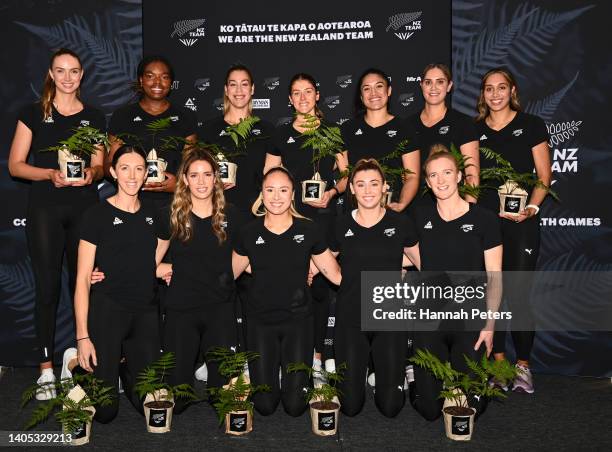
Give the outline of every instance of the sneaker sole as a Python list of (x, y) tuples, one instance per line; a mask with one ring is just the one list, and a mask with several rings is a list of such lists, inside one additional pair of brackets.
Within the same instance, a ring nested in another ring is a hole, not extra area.
[(512, 388), (514, 393), (525, 394), (533, 394), (534, 392), (534, 390), (529, 391), (521, 387)]

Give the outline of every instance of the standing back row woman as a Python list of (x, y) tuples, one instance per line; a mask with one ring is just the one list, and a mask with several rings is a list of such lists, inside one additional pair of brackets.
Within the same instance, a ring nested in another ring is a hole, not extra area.
[(257, 198), (261, 185), (266, 154), (271, 152), (272, 138), (274, 131), (272, 124), (264, 120), (257, 121), (252, 127), (244, 149), (238, 149), (226, 130), (228, 126), (233, 126), (244, 120), (253, 116), (253, 98), (255, 87), (254, 81), (251, 71), (244, 65), (239, 64), (229, 67), (225, 77), (223, 109), (225, 114), (205, 122), (198, 133), (201, 141), (218, 145), (237, 154), (228, 159), (238, 165), (235, 186), (225, 186), (225, 197), (227, 201), (237, 207), (247, 217), (251, 217), (251, 207)]
[[(147, 154), (154, 148), (158, 156), (166, 161), (167, 165), (162, 182), (146, 182), (143, 187), (142, 199), (150, 199), (161, 205), (169, 205), (176, 183), (176, 172), (181, 159), (181, 151), (185, 148), (179, 145), (171, 149), (160, 149), (166, 137), (179, 137), (189, 141), (195, 141), (197, 122), (194, 114), (186, 109), (175, 106), (168, 99), (174, 78), (174, 71), (170, 63), (164, 56), (152, 55), (143, 58), (137, 69), (136, 91), (139, 96), (138, 101), (124, 106), (115, 111), (111, 117), (108, 130), (111, 141), (111, 148), (105, 163), (106, 176), (110, 176), (109, 169), (115, 152), (124, 143), (142, 147)], [(155, 131), (150, 128), (152, 122), (167, 119), (168, 127)]]
[[(473, 119), (447, 106), (446, 98), (453, 86), (450, 69), (445, 64), (433, 63), (426, 66), (423, 71), (420, 84), (425, 104), (423, 110), (414, 116), (411, 120), (416, 130), (421, 148), (421, 166), (429, 156), (434, 145), (443, 145), (446, 149), (450, 149), (453, 143), (466, 159), (465, 178), (465, 183), (474, 186), (479, 185), (480, 162), (479, 153), (479, 136)], [(431, 196), (422, 196), (420, 194), (416, 197), (426, 202)], [(469, 196), (465, 198), (470, 202), (477, 202), (473, 197)], [(421, 185), (425, 187), (425, 180)]]
[[(380, 163), (393, 168), (403, 168), (410, 171), (405, 176), (400, 186), (393, 186), (393, 197), (389, 207), (396, 212), (401, 212), (410, 204), (416, 195), (419, 186), (420, 162), (419, 151), (420, 147), (414, 127), (409, 123), (394, 115), (389, 112), (388, 105), (392, 90), (390, 79), (382, 70), (371, 67), (362, 74), (357, 85), (358, 93), (356, 101), (360, 115), (342, 125), (342, 135), (348, 155), (349, 162), (354, 165), (359, 159), (376, 158)], [(384, 162), (381, 159), (397, 149), (399, 144), (405, 140), (408, 141), (400, 156)]]
[[(535, 170), (537, 177), (546, 188), (551, 186), (551, 167), (548, 130), (542, 118), (521, 112), (516, 81), (506, 68), (495, 68), (483, 75), (478, 106), (477, 126), (482, 145), (491, 149), (507, 160), (518, 173), (531, 173)], [(502, 235), (504, 248), (503, 267), (504, 272), (520, 271), (530, 272), (535, 270), (540, 246), (540, 206), (547, 194), (547, 189), (536, 187), (530, 192), (526, 208), (517, 216), (501, 215)], [(518, 327), (511, 332), (516, 352), (517, 366), (521, 372), (512, 384), (515, 392), (534, 393), (533, 379), (529, 367), (529, 361), (535, 335), (533, 317), (529, 296), (533, 279), (526, 273), (521, 273), (521, 281), (505, 279), (505, 297), (513, 313), (513, 321)], [(495, 333), (494, 353), (496, 359), (504, 359), (506, 331), (502, 329)], [(496, 193), (490, 192), (481, 197), (482, 204), (495, 212), (499, 212), (499, 200)], [(482, 162), (483, 169), (492, 163), (486, 160)], [(509, 388), (502, 386), (505, 391)]]
[[(41, 374), (38, 384), (54, 383), (53, 364), (56, 315), (60, 294), (63, 257), (66, 253), (70, 293), (74, 292), (76, 272), (79, 226), (82, 212), (99, 200), (93, 182), (102, 177), (103, 151), (102, 147), (86, 161), (83, 181), (67, 182), (59, 169), (57, 152), (43, 152), (71, 136), (77, 127), (88, 126), (101, 130), (105, 130), (105, 119), (101, 112), (81, 102), (80, 87), (84, 72), (79, 55), (68, 49), (59, 49), (51, 57), (40, 102), (28, 106), (19, 113), (16, 130), (11, 147), (8, 164), (10, 174), (14, 177), (32, 181), (28, 200), (26, 234), (35, 282), (35, 306), (34, 319)], [(36, 398), (44, 401), (54, 396), (53, 390), (38, 391)], [(28, 164), (30, 152), (33, 159)]]

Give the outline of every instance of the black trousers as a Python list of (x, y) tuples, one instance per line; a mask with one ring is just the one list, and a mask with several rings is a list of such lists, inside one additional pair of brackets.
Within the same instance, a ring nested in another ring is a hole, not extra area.
[[(169, 380), (172, 385), (187, 383), (193, 384), (195, 370), (200, 354), (204, 355), (212, 347), (220, 347), (237, 350), (237, 333), (234, 302), (206, 306), (195, 309), (179, 311), (168, 308), (166, 312), (164, 331), (164, 351), (174, 353), (176, 361), (176, 366), (171, 372)], [(220, 387), (228, 382), (218, 373), (218, 362), (207, 362), (208, 374), (207, 386), (212, 387)], [(181, 414), (187, 406), (184, 400), (176, 399), (174, 413)]]
[[(528, 361), (534, 341), (534, 325), (533, 312), (530, 300), (530, 293), (533, 283), (533, 276), (529, 273), (535, 270), (539, 253), (540, 241), (540, 219), (537, 215), (520, 223), (502, 219), (503, 257), (502, 269), (509, 272), (520, 271), (525, 273), (505, 274), (504, 279), (504, 299), (512, 313), (512, 323), (520, 326), (520, 330), (511, 329), (511, 334), (518, 359)], [(494, 338), (494, 353), (505, 353), (506, 331), (506, 325), (500, 321), (496, 326)]]
[[(247, 326), (247, 350), (259, 353), (260, 357), (249, 364), (249, 368), (251, 380), (255, 385), (264, 384), (270, 385), (271, 391), (255, 394), (253, 399), (256, 410), (263, 415), (269, 415), (275, 412), (276, 408), (281, 401), (286, 412), (292, 416), (299, 416), (309, 407), (305, 398), (305, 392), (310, 384), (308, 376), (304, 372), (286, 373), (288, 363), (311, 363), (314, 345), (313, 330), (313, 317), (291, 319), (275, 324), (264, 323), (249, 315)], [(279, 384), (279, 366), (282, 373), (282, 389)]]
[(114, 387), (115, 402), (111, 405), (103, 407), (96, 407), (95, 419), (103, 423), (111, 422), (118, 414), (118, 380), (120, 373), (120, 359), (125, 357), (125, 371), (121, 373), (125, 394), (137, 411), (143, 414), (142, 400), (133, 390), (134, 378), (146, 367), (160, 357), (159, 313), (157, 305), (148, 309), (127, 309), (121, 305), (121, 300), (113, 300), (103, 294), (92, 293), (90, 300), (88, 319), (88, 325), (89, 335), (95, 347), (98, 365), (94, 369), (94, 375), (104, 381), (105, 385)]
[(27, 212), (26, 233), (30, 258), (34, 275), (35, 289), (35, 310), (34, 314), (35, 328), (39, 350), (39, 356), (40, 362), (52, 361), (54, 353), (54, 343), (57, 309), (60, 297), (62, 272), (64, 253), (66, 254), (69, 282), (69, 288), (71, 299), (74, 293), (76, 276), (77, 256), (79, 240), (79, 222), (84, 209), (84, 205), (45, 205), (30, 205)]
[(334, 345), (336, 366), (346, 362), (345, 380), (337, 386), (341, 392), (341, 411), (348, 416), (354, 416), (362, 410), (365, 400), (365, 386), (370, 357), (376, 371), (376, 387), (374, 396), (376, 405), (380, 412), (387, 417), (395, 417), (403, 408), (405, 401), (404, 387), (406, 358), (407, 332), (362, 332), (358, 326), (345, 325), (340, 320), (336, 322), (334, 337)]

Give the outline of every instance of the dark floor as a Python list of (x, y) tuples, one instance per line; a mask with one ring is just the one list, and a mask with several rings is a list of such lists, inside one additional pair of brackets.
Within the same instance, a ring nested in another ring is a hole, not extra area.
[[(311, 433), (309, 413), (297, 418), (288, 417), (280, 407), (274, 415), (267, 417), (255, 415), (253, 432), (244, 437), (228, 437), (218, 426), (216, 417), (211, 407), (203, 403), (194, 406), (180, 416), (174, 416), (171, 432), (164, 434), (150, 434), (146, 432), (144, 419), (135, 412), (125, 397), (121, 399), (119, 416), (109, 425), (94, 423), (91, 442), (87, 447), (99, 450), (131, 451), (234, 450), (404, 450), (416, 451), (429, 450), (540, 450), (612, 450), (612, 384), (610, 379), (601, 379), (536, 375), (536, 391), (534, 395), (512, 394), (503, 402), (490, 404), (488, 410), (477, 423), (472, 441), (465, 443), (452, 442), (445, 437), (442, 419), (431, 423), (422, 419), (408, 404), (396, 419), (387, 419), (376, 411), (370, 391), (363, 412), (352, 419), (341, 415), (338, 434), (334, 437), (322, 438)], [(4, 371), (0, 381), (0, 431), (20, 430), (36, 402), (22, 411), (19, 407), (20, 395), (24, 389), (35, 381), (38, 372), (30, 367)], [(59, 430), (57, 424), (52, 420), (37, 429), (46, 431)]]

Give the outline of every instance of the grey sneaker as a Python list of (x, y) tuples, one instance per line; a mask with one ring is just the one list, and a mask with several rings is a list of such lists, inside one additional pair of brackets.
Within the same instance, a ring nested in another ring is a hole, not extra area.
[(516, 392), (531, 394), (534, 393), (533, 377), (529, 368), (518, 364), (516, 364), (516, 367), (519, 372), (517, 376), (513, 382), (513, 391)]
[(491, 387), (495, 387), (502, 390), (503, 392), (507, 392), (509, 389), (508, 385), (493, 377), (489, 379), (489, 386)]

